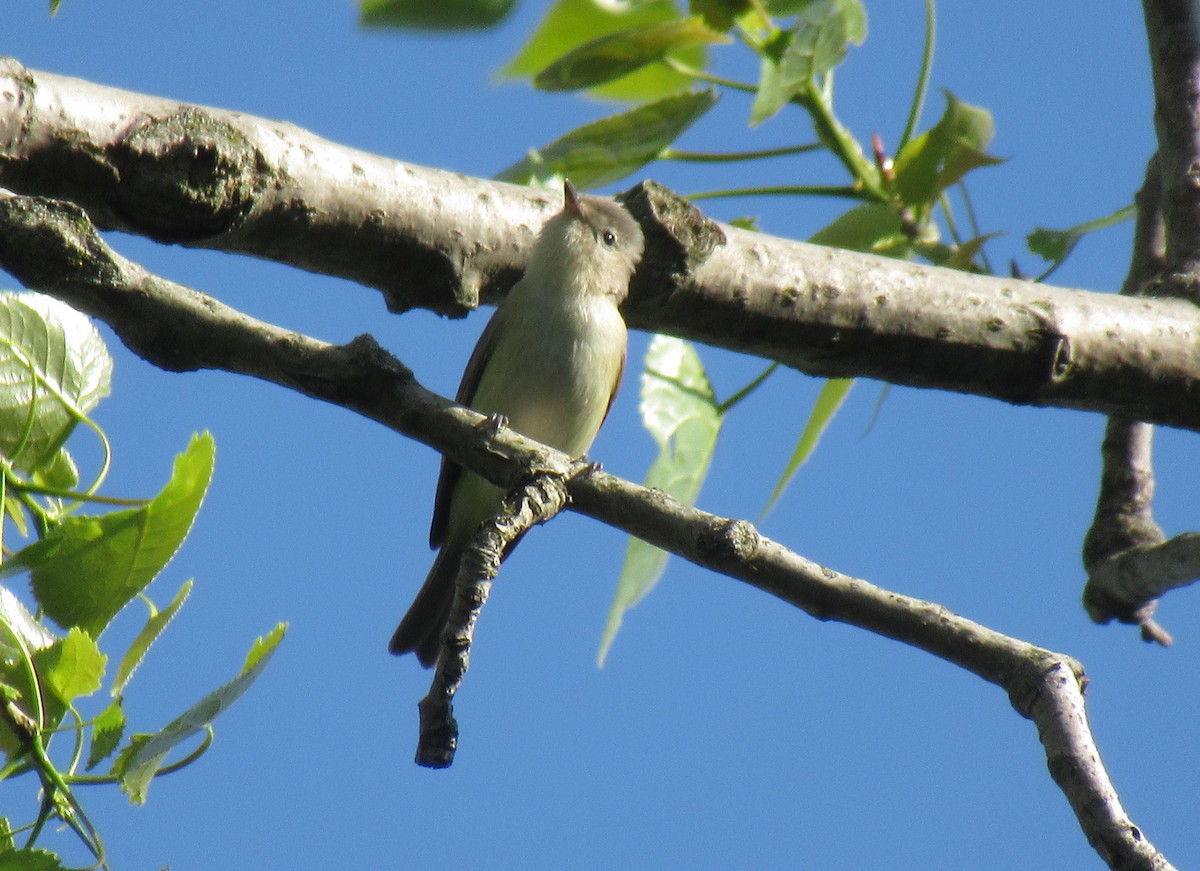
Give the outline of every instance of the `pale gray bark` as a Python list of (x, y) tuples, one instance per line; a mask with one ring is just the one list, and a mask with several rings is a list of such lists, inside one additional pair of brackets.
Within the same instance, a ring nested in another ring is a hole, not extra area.
[[(80, 205), (98, 227), (121, 229), (180, 244), (250, 254), (378, 287), (394, 312), (417, 306), (460, 315), (482, 299), (496, 299), (519, 277), (535, 231), (558, 204), (539, 192), (393, 161), (339, 146), (285, 123), (165, 101), (26, 69), (12, 60), (0, 62), (0, 185), (18, 193), (65, 198)], [(1083, 409), (1200, 430), (1200, 309), (1180, 300), (1132, 299), (955, 271), (815, 246), (709, 223), (650, 184), (624, 197), (647, 231), (648, 252), (623, 311), (629, 325), (774, 359), (815, 376), (876, 378), (900, 384), (970, 393), (1014, 403)]]

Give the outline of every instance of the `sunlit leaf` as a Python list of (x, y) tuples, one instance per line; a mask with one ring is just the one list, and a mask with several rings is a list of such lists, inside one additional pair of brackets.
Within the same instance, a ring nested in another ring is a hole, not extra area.
[[(28, 611), (15, 594), (0, 584), (0, 620), (13, 632), (19, 635), (27, 649), (34, 650), (49, 646), (57, 641), (58, 637), (50, 631)], [(8, 632), (0, 631), (0, 658), (8, 659), (15, 655), (16, 649), (13, 641)]]
[(854, 379), (829, 379), (823, 385), (795, 448), (765, 507), (760, 516), (765, 516), (775, 505), (800, 467), (810, 458), (822, 435), (843, 403), (854, 383)]
[(90, 770), (113, 753), (119, 744), (124, 732), (126, 722), (120, 699), (113, 699), (103, 712), (92, 721), (92, 738), (86, 768)]
[(689, 0), (689, 11), (696, 15), (700, 15), (709, 28), (722, 32), (728, 32), (740, 17), (752, 11), (754, 7), (752, 0)]
[(817, 244), (864, 252), (877, 252), (882, 248), (893, 250), (898, 240), (907, 243), (899, 216), (893, 208), (884, 204), (870, 203), (854, 207), (841, 215), (828, 225), (810, 236), (808, 241)]
[(985, 154), (995, 132), (991, 115), (987, 110), (961, 102), (946, 91), (947, 107), (942, 117), (934, 127), (911, 140), (896, 157), (894, 164), (895, 188), (904, 203), (913, 206), (926, 206), (932, 203), (944, 190), (958, 181), (968, 172), (976, 168), (1001, 164), (1004, 159)]
[(404, 28), (438, 30), (457, 30), (490, 28), (502, 21), (515, 6), (515, 0), (359, 0), (360, 25), (370, 28)]
[(78, 626), (96, 638), (126, 603), (148, 585), (173, 556), (190, 529), (212, 476), (215, 447), (211, 436), (206, 433), (194, 437), (185, 452), (176, 458), (171, 480), (153, 500), (143, 507), (94, 516), (70, 515), (60, 520), (43, 539), (30, 545), (15, 554), (4, 567), (7, 572), (29, 568), (33, 593), (46, 614), (62, 627)]
[(545, 183), (569, 177), (578, 188), (592, 188), (622, 179), (654, 160), (689, 127), (714, 105), (716, 97), (710, 89), (668, 97), (600, 120), (576, 129), (510, 167), (496, 177), (500, 180), (523, 184)]
[(93, 639), (77, 628), (72, 628), (64, 638), (54, 644), (35, 653), (34, 660), (37, 665), (43, 693), (49, 692), (64, 703), (68, 703), (77, 698), (91, 694), (100, 688), (107, 657), (102, 654)]
[(1050, 268), (1039, 277), (1041, 281), (1065, 261), (1081, 239), (1088, 234), (1117, 224), (1135, 218), (1137, 213), (1136, 206), (1131, 204), (1119, 209), (1107, 216), (1099, 218), (1062, 230), (1054, 230), (1038, 226), (1025, 237), (1029, 250), (1051, 264)]
[(86, 316), (50, 297), (32, 293), (0, 292), (0, 453), (26, 472), (50, 461), (81, 418), (109, 392), (112, 362), (103, 341)]
[[(712, 389), (699, 357), (691, 345), (680, 339), (658, 335), (652, 341), (646, 355), (644, 372), (641, 377), (641, 412), (644, 425), (660, 446), (660, 453), (651, 466), (644, 483), (648, 487), (659, 489), (687, 505), (694, 502), (706, 476), (716, 444), (722, 418)], [(622, 572), (601, 641), (599, 660), (602, 664), (621, 624), (624, 614), (646, 595), (662, 575), (667, 559), (667, 553), (631, 536)]]
[[(11, 591), (0, 585), (0, 702), (11, 701), (19, 710), (32, 719), (44, 700), (39, 687), (35, 698), (35, 689), (30, 682), (29, 672), (38, 653), (60, 643), (61, 639), (50, 632), (31, 614)], [(0, 719), (0, 751), (7, 755), (17, 752), (21, 746), (21, 739)], [(46, 694), (46, 701), (54, 701)]]
[(991, 233), (974, 237), (952, 246), (942, 244), (930, 245), (917, 245), (916, 250), (933, 264), (952, 269), (979, 272), (982, 268), (974, 261), (987, 242), (999, 237), (1001, 233)]
[(24, 502), (8, 490), (3, 497), (3, 512), (12, 522), (19, 536), (23, 538), (28, 537), (29, 529), (24, 511)]
[(149, 648), (175, 616), (182, 607), (189, 595), (194, 581), (188, 580), (182, 586), (170, 604), (163, 611), (153, 610), (146, 622), (124, 655), (115, 674), (111, 694), (115, 697), (122, 694), (131, 677), (143, 660)]
[(206, 728), (238, 699), (261, 674), (285, 634), (287, 624), (279, 624), (264, 638), (256, 640), (238, 676), (198, 702), (157, 733), (134, 736), (130, 744), (118, 757), (113, 770), (133, 804), (143, 804), (151, 780), (174, 748)]
[(804, 6), (790, 30), (781, 32), (767, 44), (760, 62), (760, 79), (751, 111), (751, 124), (756, 125), (775, 115), (784, 105), (807, 89), (814, 80), (842, 62), (850, 44), (862, 44), (866, 34), (866, 14), (859, 0), (816, 0)]
[[(764, 0), (765, 9), (771, 15), (782, 18), (789, 17), (803, 12), (814, 4), (814, 0)], [(857, 15), (861, 20), (861, 27), (865, 37), (865, 13), (860, 0), (853, 0), (851, 4), (847, 4), (846, 15)], [(858, 7), (856, 11), (853, 7)]]
[[(9, 687), (12, 703), (33, 721), (39, 712), (41, 716), (39, 726), (46, 731), (56, 728), (74, 699), (94, 693), (101, 685), (106, 658), (87, 634), (74, 628), (66, 636), (43, 648), (32, 651), (31, 662), (38, 685), (31, 685), (29, 670), (23, 660), (0, 659), (0, 683)], [(0, 749), (10, 757), (23, 744), (5, 722), (0, 719)]]
[(669, 53), (680, 49), (729, 41), (727, 36), (707, 28), (699, 16), (651, 24), (647, 24), (599, 37), (576, 48), (555, 60), (534, 77), (534, 87), (547, 91), (580, 90), (607, 83), (636, 71), (647, 65), (661, 60)]
[(0, 871), (65, 871), (65, 867), (59, 857), (51, 852), (34, 848), (21, 848), (9, 851), (0, 852)]
[[(680, 17), (680, 11), (671, 0), (651, 0), (647, 2), (605, 2), (601, 0), (556, 0), (525, 46), (500, 72), (504, 78), (532, 78), (556, 60), (581, 45), (602, 36), (642, 25), (673, 21)], [(691, 78), (655, 63), (614, 82), (591, 89), (588, 93), (598, 97), (627, 101), (651, 100), (675, 93), (692, 84)], [(678, 49), (672, 56), (692, 67), (703, 68), (706, 61), (703, 47)]]
[(72, 490), (79, 484), (79, 473), (72, 457), (65, 447), (60, 447), (50, 459), (40, 468), (34, 471), (32, 478), (37, 485), (63, 490)]

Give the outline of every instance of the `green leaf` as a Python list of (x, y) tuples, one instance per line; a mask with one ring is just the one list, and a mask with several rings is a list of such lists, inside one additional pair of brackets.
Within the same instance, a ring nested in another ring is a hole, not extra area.
[(854, 207), (808, 238), (811, 243), (864, 252), (877, 252), (885, 248), (891, 254), (898, 239), (907, 243), (899, 217), (893, 208), (885, 204), (871, 203)]
[(111, 693), (114, 697), (121, 696), (134, 672), (143, 660), (148, 649), (180, 610), (188, 597), (193, 586), (193, 580), (188, 580), (182, 586), (168, 607), (160, 612), (154, 606), (150, 605), (151, 612), (145, 624), (125, 653), (116, 672)]
[[(56, 728), (74, 699), (94, 693), (100, 686), (106, 659), (91, 638), (76, 628), (63, 638), (46, 647), (32, 651), (31, 661), (38, 685), (32, 686), (26, 664), (19, 658), (6, 657), (0, 661), (0, 683), (9, 688), (7, 692), (14, 704), (32, 720), (38, 720), (37, 711), (41, 712), (39, 727), (47, 731)], [(0, 750), (11, 757), (23, 744), (6, 724), (0, 726)]]
[[(671, 0), (651, 0), (647, 2), (605, 2), (601, 0), (556, 0), (533, 35), (517, 55), (499, 72), (502, 78), (532, 78), (556, 60), (576, 48), (598, 37), (643, 25), (672, 21), (679, 18), (679, 11)], [(592, 89), (589, 93), (598, 97), (628, 101), (652, 100), (677, 92), (691, 84), (691, 78), (659, 64), (654, 64), (612, 83)], [(672, 55), (692, 67), (702, 68), (705, 63), (704, 49), (698, 47), (683, 49)]]
[(92, 721), (93, 733), (86, 768), (90, 770), (113, 753), (119, 744), (124, 732), (126, 721), (120, 699), (113, 699), (103, 712)]
[(947, 107), (942, 117), (934, 127), (907, 143), (896, 157), (894, 165), (896, 190), (904, 203), (911, 206), (925, 207), (933, 203), (945, 189), (957, 182), (971, 169), (1003, 163), (1004, 159), (985, 154), (994, 134), (994, 126), (991, 115), (987, 110), (961, 102), (946, 90)]
[(150, 782), (170, 752), (182, 742), (210, 726), (215, 718), (231, 706), (261, 674), (285, 634), (286, 624), (280, 623), (267, 636), (256, 640), (239, 675), (194, 705), (156, 734), (134, 736), (130, 744), (118, 757), (113, 770), (133, 804), (144, 804)]
[[(59, 639), (30, 613), (16, 596), (16, 595), (0, 584), (0, 622), (13, 632), (20, 636), (26, 648), (31, 651), (47, 647), (55, 643)], [(8, 632), (0, 630), (0, 660), (8, 660), (17, 654), (18, 650)]]
[(25, 539), (29, 534), (29, 529), (24, 510), (24, 503), (7, 489), (3, 498), (3, 512), (12, 522), (19, 536)]
[(65, 871), (65, 867), (58, 856), (53, 853), (44, 850), (31, 848), (23, 848), (9, 851), (0, 852), (0, 871)]
[(107, 657), (102, 654), (94, 640), (79, 628), (72, 628), (66, 636), (51, 646), (35, 652), (34, 659), (41, 682), (43, 696), (47, 691), (66, 705), (77, 698), (91, 694), (100, 688)]
[[(0, 702), (11, 701), (32, 720), (44, 696), (31, 685), (29, 670), (34, 664), (37, 653), (59, 643), (59, 639), (34, 618), (12, 592), (0, 585)], [(0, 752), (10, 756), (22, 748), (22, 742), (6, 723), (0, 722)]]
[(680, 94), (646, 104), (589, 124), (572, 131), (505, 170), (496, 177), (500, 180), (523, 184), (542, 183), (569, 178), (580, 188), (593, 188), (624, 178), (654, 160), (676, 139), (715, 104), (717, 98), (711, 90)]
[(962, 271), (980, 272), (981, 268), (975, 261), (975, 257), (980, 253), (987, 242), (1003, 234), (991, 233), (977, 236), (952, 246), (945, 245), (939, 242), (919, 243), (914, 247), (915, 251), (935, 265)]
[(841, 406), (854, 383), (854, 379), (830, 379), (825, 382), (820, 392), (795, 448), (784, 470), (759, 518), (765, 517), (775, 505), (796, 473), (812, 454), (824, 432)]
[(643, 25), (599, 37), (576, 48), (551, 63), (534, 77), (533, 83), (536, 88), (548, 91), (577, 90), (593, 87), (621, 78), (650, 64), (660, 61), (669, 53), (679, 49), (729, 41), (728, 37), (707, 28), (699, 16)]
[(515, 6), (515, 0), (359, 0), (359, 24), (368, 28), (407, 28), (433, 30), (459, 30), (491, 28), (504, 19)]
[[(776, 17), (784, 18), (799, 14), (803, 12), (813, 5), (816, 0), (765, 0), (764, 7), (769, 14)], [(862, 6), (857, 1), (854, 5)], [(863, 15), (865, 23), (865, 12)]]
[(35, 484), (53, 489), (64, 490), (74, 490), (79, 482), (78, 470), (70, 454), (65, 447), (60, 447), (44, 466), (34, 471), (31, 477)]
[[(645, 486), (660, 489), (686, 505), (694, 502), (706, 476), (716, 444), (722, 417), (712, 389), (699, 356), (690, 344), (680, 339), (656, 335), (646, 354), (644, 371), (641, 377), (641, 412), (644, 425), (660, 446), (660, 453), (647, 474)], [(667, 553), (631, 536), (617, 589), (604, 631), (598, 661), (602, 665), (626, 612), (648, 593), (661, 576), (666, 564)]]
[(779, 33), (767, 43), (761, 56), (759, 85), (751, 110), (751, 125), (756, 125), (774, 116), (783, 106), (812, 86), (815, 79), (837, 66), (844, 58), (850, 44), (861, 45), (867, 33), (865, 11), (858, 0), (816, 0), (805, 6), (790, 29)]
[(689, 0), (689, 11), (696, 15), (702, 16), (706, 25), (714, 30), (725, 32), (729, 31), (740, 17), (755, 10), (752, 0)]
[(87, 317), (56, 300), (39, 294), (0, 292), (0, 453), (26, 472), (50, 461), (76, 425), (109, 391), (112, 362), (106, 347)]
[(185, 452), (176, 458), (171, 480), (153, 500), (143, 507), (94, 516), (66, 516), (43, 539), (22, 549), (9, 560), (4, 569), (9, 572), (23, 568), (30, 568), (33, 594), (47, 615), (62, 627), (79, 626), (96, 639), (114, 617), (131, 599), (147, 586), (175, 554), (190, 529), (201, 504), (212, 474), (215, 448), (211, 435), (195, 435)]
[(1043, 280), (1064, 262), (1081, 239), (1089, 233), (1106, 228), (1136, 217), (1136, 205), (1130, 204), (1119, 209), (1107, 216), (1088, 221), (1060, 231), (1038, 226), (1025, 237), (1029, 250), (1051, 264), (1050, 268), (1039, 277), (1039, 281)]

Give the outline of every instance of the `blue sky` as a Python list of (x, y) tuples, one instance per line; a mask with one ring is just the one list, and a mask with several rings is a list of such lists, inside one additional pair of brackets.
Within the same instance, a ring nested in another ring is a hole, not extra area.
[[(626, 543), (617, 532), (570, 515), (526, 538), (496, 583), (457, 708), (462, 748), (449, 772), (415, 767), (416, 706), (429, 677), (413, 660), (388, 657), (385, 642), (432, 560), (425, 544), (437, 455), (349, 414), (270, 386), (218, 373), (175, 375), (152, 370), (115, 344), (114, 394), (97, 411), (117, 452), (108, 490), (127, 496), (155, 493), (193, 430), (211, 429), (219, 446), (216, 479), (192, 536), (153, 591), (162, 603), (190, 576), (197, 589), (128, 691), (133, 728), (153, 731), (237, 670), (251, 639), (287, 619), (290, 633), (262, 679), (218, 724), (216, 745), (199, 765), (152, 785), (147, 807), (133, 809), (111, 788), (81, 794), (118, 869), (299, 868), (1101, 868), (1049, 775), (1033, 725), (1015, 714), (1001, 691), (925, 654), (845, 626), (821, 623), (741, 584), (673, 560), (659, 588), (628, 618), (603, 671), (593, 661)], [(1094, 506), (1103, 418), (1092, 414), (1019, 408), (971, 397), (894, 388), (866, 436), (881, 384), (860, 381), (820, 447), (762, 529), (812, 559), (903, 593), (932, 599), (993, 628), (1082, 659), (1090, 677), (1089, 712), (1106, 763), (1132, 817), (1180, 868), (1200, 864), (1194, 805), (1200, 774), (1195, 738), (1198, 602), (1190, 590), (1169, 597), (1158, 613), (1178, 641), (1171, 651), (1143, 646), (1129, 627), (1094, 627), (1080, 608), (1080, 545)], [(67, 0), (53, 21), (39, 2), (10, 3), (0, 50), (29, 66), (129, 89), (291, 121), (333, 140), (403, 160), (486, 177), (609, 107), (493, 80), (545, 8), (528, 2), (492, 34), (440, 36), (358, 32), (350, 4)], [(1130, 201), (1153, 145), (1145, 38), (1134, 6), (1021, 3), (942, 4), (933, 84), (995, 113), (1000, 167), (979, 172), (971, 188), (985, 231), (1005, 231), (991, 251), (997, 265), (1015, 256), (1036, 272), (1021, 237), (1036, 224), (1062, 228), (1112, 211)], [(451, 394), (484, 317), (450, 322), (422, 312), (389, 316), (374, 291), (264, 263), (113, 236), (117, 249), (152, 269), (274, 322), (336, 342), (369, 330), (432, 388)], [(779, 374), (728, 421), (700, 506), (723, 515), (756, 517), (789, 453), (821, 382), (792, 372)], [(838, 75), (839, 112), (858, 137), (898, 138), (919, 53), (923, 3), (871, 3), (870, 36)], [(746, 183), (841, 183), (828, 163), (799, 157), (744, 170), (655, 165), (641, 173), (684, 191)], [(1165, 430), (1158, 435), (1158, 519), (1169, 535), (1192, 529), (1198, 479), (1194, 436)], [(733, 94), (680, 144), (700, 151), (734, 138), (744, 148), (809, 140), (801, 120), (786, 115), (747, 133), (748, 102)], [(640, 480), (654, 452), (636, 417), (637, 381), (631, 374), (592, 455), (614, 473)], [(803, 239), (839, 212), (837, 202), (743, 200), (706, 205), (717, 219), (756, 213), (766, 231)], [(1056, 283), (1112, 292), (1126, 271), (1129, 226), (1084, 241)], [(762, 367), (759, 361), (704, 349), (718, 394), (732, 393)], [(32, 783), (0, 788), (0, 812), (24, 819), (33, 810)], [(633, 336), (630, 356), (643, 353), (648, 336)], [(924, 124), (942, 110), (934, 94)]]

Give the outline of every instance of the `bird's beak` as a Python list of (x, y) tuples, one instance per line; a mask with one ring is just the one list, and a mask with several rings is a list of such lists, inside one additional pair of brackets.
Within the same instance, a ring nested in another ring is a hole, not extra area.
[(586, 221), (578, 194), (572, 183), (568, 180), (564, 180), (564, 211), (574, 216), (582, 221)]

